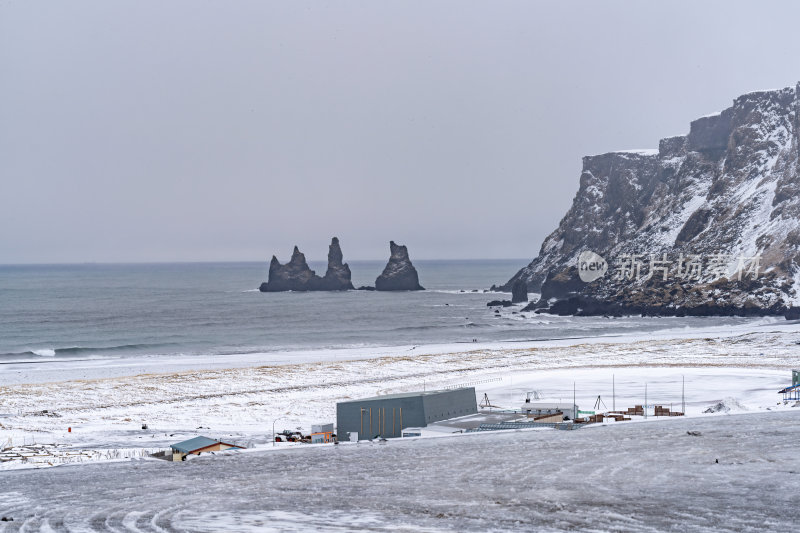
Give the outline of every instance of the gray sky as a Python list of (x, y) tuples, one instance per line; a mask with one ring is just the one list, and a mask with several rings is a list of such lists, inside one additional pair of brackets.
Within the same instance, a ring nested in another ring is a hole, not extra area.
[(792, 1), (475, 2), (385, 1), (331, 2), (203, 1), (137, 2), (0, 0), (0, 263), (112, 261), (265, 260), (274, 253), (285, 262), (295, 243), (312, 259), (324, 259), (331, 235), (340, 236), (346, 260), (387, 258), (389, 239), (408, 245), (412, 258), (534, 258), (544, 237), (556, 227), (577, 190), (582, 156), (619, 149), (657, 147), (659, 138), (688, 132), (689, 120), (729, 106), (733, 98), (745, 92), (788, 86), (800, 81), (800, 3)]

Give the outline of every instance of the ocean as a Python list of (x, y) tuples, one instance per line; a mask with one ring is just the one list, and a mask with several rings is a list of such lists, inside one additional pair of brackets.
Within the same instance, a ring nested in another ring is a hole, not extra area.
[[(485, 306), (489, 300), (509, 298), (508, 294), (482, 292), (493, 284), (503, 282), (525, 264), (525, 260), (414, 261), (426, 291), (385, 293), (368, 291), (290, 293), (260, 293), (256, 288), (267, 278), (267, 262), (146, 264), (0, 265), (0, 363), (73, 359), (132, 357), (143, 355), (229, 355), (304, 350), (507, 341), (521, 341), (619, 335), (626, 333), (739, 324), (757, 319), (738, 318), (647, 318), (559, 317), (520, 312), (521, 306), (504, 309), (500, 316)], [(350, 261), (354, 286), (371, 285), (384, 266), (384, 261)], [(310, 262), (310, 267), (324, 274), (326, 263)]]

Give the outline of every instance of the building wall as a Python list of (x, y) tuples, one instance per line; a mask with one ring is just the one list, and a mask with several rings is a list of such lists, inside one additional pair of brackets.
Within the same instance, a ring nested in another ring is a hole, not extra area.
[(312, 433), (311, 436), (311, 444), (326, 443), (333, 442), (332, 431), (328, 432)]
[(378, 435), (386, 437), (400, 437), (402, 427), (416, 427), (424, 424), (424, 411), (421, 397), (394, 398), (345, 402), (337, 404), (337, 439), (346, 440), (346, 433), (353, 432), (358, 432), (360, 440), (370, 439)]
[(425, 394), (396, 398), (377, 398), (337, 403), (337, 438), (342, 441), (347, 440), (347, 433), (358, 432), (360, 441), (378, 436), (389, 438), (402, 436), (402, 429), (408, 427), (424, 427), (431, 422), (477, 413), (477, 405), (474, 388), (444, 391), (433, 394)]
[(571, 403), (559, 403), (537, 402), (527, 402), (522, 405), (521, 410), (522, 412), (530, 415), (537, 416), (548, 414), (553, 414), (558, 412), (562, 413), (571, 419), (574, 419), (577, 415), (578, 406)]
[(535, 417), (534, 421), (538, 423), (558, 423), (563, 422), (564, 415), (561, 413), (550, 415), (544, 415)]
[(425, 424), (477, 413), (477, 404), (474, 387), (467, 389), (454, 389), (441, 394), (423, 396), (423, 400), (425, 412)]

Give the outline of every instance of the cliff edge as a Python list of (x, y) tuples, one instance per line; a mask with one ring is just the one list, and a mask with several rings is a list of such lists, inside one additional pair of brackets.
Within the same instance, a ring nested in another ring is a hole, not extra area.
[(786, 314), (800, 302), (800, 83), (795, 87), (750, 93), (736, 98), (729, 109), (691, 122), (688, 135), (661, 139), (658, 150), (616, 152), (584, 157), (578, 192), (558, 228), (546, 238), (537, 257), (498, 289), (509, 290), (516, 282), (524, 282), (531, 291), (543, 294), (540, 301), (530, 306), (564, 314), (726, 314), (751, 315)]

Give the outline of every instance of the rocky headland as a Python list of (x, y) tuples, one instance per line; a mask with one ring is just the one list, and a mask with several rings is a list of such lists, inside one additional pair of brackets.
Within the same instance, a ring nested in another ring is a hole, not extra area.
[(584, 157), (578, 192), (557, 229), (546, 238), (537, 257), (498, 289), (508, 291), (523, 282), (531, 292), (541, 292), (541, 299), (525, 308), (561, 314), (592, 315), (644, 314), (649, 315), (782, 315), (797, 318), (800, 295), (800, 84), (784, 89), (749, 93), (735, 99), (730, 109), (692, 121), (687, 135), (662, 139), (657, 150), (624, 151)]

